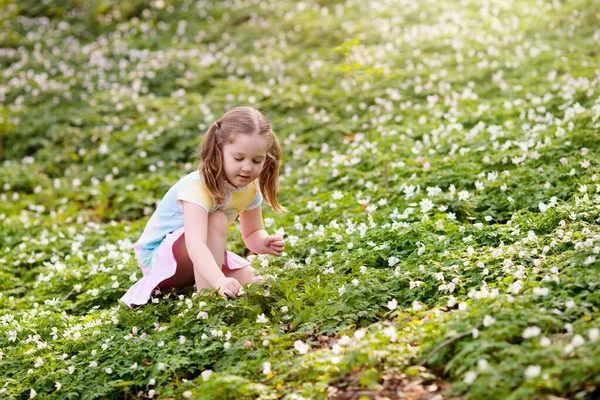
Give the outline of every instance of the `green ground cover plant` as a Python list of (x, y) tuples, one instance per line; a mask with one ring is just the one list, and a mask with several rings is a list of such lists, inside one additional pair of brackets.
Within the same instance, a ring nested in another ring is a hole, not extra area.
[[(333, 399), (355, 382), (367, 393), (380, 393), (388, 376), (399, 374), (423, 386), (422, 398), (508, 399), (597, 398), (600, 394), (600, 144), (600, 2), (589, 0), (392, 1), (166, 0), (31, 1), (0, 0), (0, 340), (0, 397), (9, 399), (182, 398), (213, 399)], [(245, 285), (246, 295), (227, 301), (214, 292), (185, 289), (158, 293), (144, 306), (130, 310), (118, 300), (141, 275), (132, 250), (156, 204), (172, 184), (195, 168), (202, 134), (227, 109), (244, 103), (265, 111), (285, 151), (278, 199), (289, 211), (280, 215), (263, 205), (266, 230), (283, 235), (287, 244), (283, 257), (253, 255), (244, 247), (238, 226), (230, 226), (228, 249), (249, 258), (265, 283)]]

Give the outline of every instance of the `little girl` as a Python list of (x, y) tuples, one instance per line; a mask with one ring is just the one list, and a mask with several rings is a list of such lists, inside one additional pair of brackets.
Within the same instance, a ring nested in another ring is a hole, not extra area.
[(280, 145), (265, 116), (256, 109), (249, 107), (237, 107), (230, 110), (209, 128), (201, 146), (199, 169), (185, 176), (169, 189), (148, 222), (141, 237), (134, 246), (136, 258), (144, 276), (129, 289), (121, 299), (128, 306), (145, 304), (156, 287), (163, 289), (187, 287), (195, 284), (198, 291), (204, 288), (216, 288), (223, 297), (237, 297), (243, 284), (251, 281), (255, 271), (247, 260), (225, 249), (228, 226), (239, 216), (243, 241), (252, 252), (259, 254), (281, 255), (285, 244), (281, 236), (271, 236), (264, 230), (261, 207), (263, 196), (277, 213), (283, 210), (277, 201), (276, 194), (282, 154)]

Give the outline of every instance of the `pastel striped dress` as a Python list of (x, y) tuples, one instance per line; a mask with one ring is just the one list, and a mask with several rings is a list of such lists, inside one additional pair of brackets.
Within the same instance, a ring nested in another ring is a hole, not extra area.
[[(184, 233), (183, 200), (202, 206), (209, 214), (221, 209), (225, 214), (229, 224), (233, 223), (242, 211), (254, 209), (262, 204), (262, 195), (256, 180), (243, 187), (238, 188), (228, 184), (225, 202), (217, 204), (208, 191), (198, 170), (186, 175), (170, 188), (161, 200), (157, 208), (150, 218), (141, 236), (134, 246), (135, 255), (144, 276), (130, 288), (120, 300), (130, 307), (147, 303), (152, 293), (159, 283), (173, 276), (176, 270), (176, 262), (172, 250), (173, 243)], [(229, 251), (225, 251), (224, 265), (231, 269), (238, 269), (250, 265), (249, 261)]]

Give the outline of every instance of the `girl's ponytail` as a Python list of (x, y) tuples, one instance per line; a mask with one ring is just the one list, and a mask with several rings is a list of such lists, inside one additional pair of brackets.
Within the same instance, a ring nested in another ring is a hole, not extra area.
[(199, 168), (205, 184), (209, 192), (214, 196), (217, 203), (225, 202), (224, 194), (224, 184), (222, 174), (224, 174), (223, 167), (222, 147), (218, 143), (218, 139), (217, 135), (222, 123), (218, 121), (211, 126), (206, 134), (201, 146)]
[(275, 212), (287, 211), (278, 203), (276, 195), (278, 186), (279, 170), (281, 166), (282, 152), (278, 139), (272, 131), (270, 131), (271, 146), (267, 152), (265, 163), (259, 177), (260, 190), (267, 202), (271, 205)]

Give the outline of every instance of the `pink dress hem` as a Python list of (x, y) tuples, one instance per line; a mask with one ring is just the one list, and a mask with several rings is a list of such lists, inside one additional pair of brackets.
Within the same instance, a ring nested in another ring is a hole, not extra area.
[[(144, 264), (140, 256), (140, 248), (135, 245), (135, 252), (136, 258), (144, 276), (133, 285), (129, 289), (120, 299), (125, 305), (131, 308), (135, 305), (142, 305), (147, 303), (153, 292), (161, 282), (173, 276), (176, 271), (176, 261), (172, 251), (172, 247), (174, 243), (184, 232), (184, 226), (168, 234), (160, 244), (156, 252), (152, 258), (151, 267)], [(243, 268), (252, 264), (249, 261), (232, 252), (226, 251), (223, 266), (233, 270)]]

